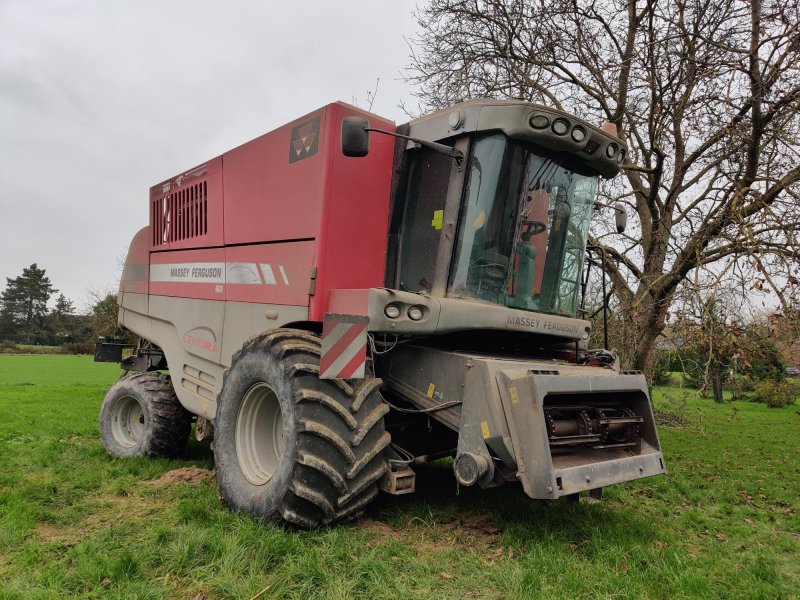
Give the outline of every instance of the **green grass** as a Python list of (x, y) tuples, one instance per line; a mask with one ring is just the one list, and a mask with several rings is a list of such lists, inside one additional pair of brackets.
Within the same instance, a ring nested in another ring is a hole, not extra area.
[(214, 482), (155, 486), (145, 483), (181, 466), (211, 467), (209, 444), (191, 443), (184, 460), (111, 459), (104, 451), (97, 430), (97, 417), (104, 392), (119, 373), (114, 365), (92, 363), (90, 357), (0, 355), (0, 598), (56, 598), (250, 598), (266, 588), (261, 598), (696, 598), (800, 598), (800, 523), (798, 519), (800, 406), (772, 409), (751, 402), (716, 405), (686, 389), (662, 388), (654, 393), (658, 407), (684, 415), (690, 426), (660, 429), (669, 475), (609, 488), (601, 505), (532, 502), (511, 484), (494, 490), (457, 489), (448, 464), (418, 470), (417, 495), (381, 498), (357, 524), (308, 532), (255, 522), (220, 507)]

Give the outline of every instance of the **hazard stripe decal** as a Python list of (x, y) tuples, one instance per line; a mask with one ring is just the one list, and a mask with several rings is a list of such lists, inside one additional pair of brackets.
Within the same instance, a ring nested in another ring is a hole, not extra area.
[(320, 362), (320, 379), (351, 378), (363, 378), (365, 374), (368, 317), (349, 315), (338, 315), (326, 313), (323, 322), (322, 350)]

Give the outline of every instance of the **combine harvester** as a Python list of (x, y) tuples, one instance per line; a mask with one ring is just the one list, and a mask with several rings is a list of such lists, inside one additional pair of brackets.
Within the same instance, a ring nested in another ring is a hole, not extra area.
[[(141, 337), (133, 356), (122, 360), (119, 346), (99, 345), (97, 358), (118, 361), (127, 372), (107, 393), (99, 419), (104, 445), (113, 456), (173, 456), (185, 445), (195, 416), (198, 438), (213, 436), (215, 471), (221, 494), (230, 507), (262, 519), (274, 515), (307, 528), (354, 518), (382, 491), (397, 495), (415, 491), (414, 465), (450, 456), (459, 485), (489, 487), (517, 481), (532, 499), (576, 498), (585, 491), (598, 498), (604, 486), (664, 473), (665, 469), (644, 376), (620, 370), (612, 352), (588, 349), (590, 327), (582, 309), (587, 283), (587, 240), (599, 177), (615, 177), (627, 151), (612, 125), (599, 128), (561, 111), (518, 101), (472, 100), (401, 125), (336, 102), (150, 188), (150, 224), (136, 234), (130, 246), (119, 290), (119, 323)], [(617, 226), (624, 229), (624, 211), (617, 208)]]

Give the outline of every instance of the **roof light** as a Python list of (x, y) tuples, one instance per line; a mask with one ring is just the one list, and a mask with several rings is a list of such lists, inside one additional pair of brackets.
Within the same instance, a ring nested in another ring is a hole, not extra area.
[(581, 142), (585, 140), (586, 136), (586, 131), (583, 127), (579, 126), (575, 126), (572, 130), (571, 135), (572, 139), (576, 142)]
[(552, 128), (553, 132), (559, 135), (565, 135), (569, 130), (570, 126), (569, 122), (563, 119), (557, 119), (553, 121)]
[(450, 113), (448, 120), (450, 128), (454, 130), (459, 128), (463, 124), (464, 120), (464, 112), (458, 109)]
[(617, 153), (618, 148), (616, 144), (612, 143), (607, 146), (606, 150), (606, 154), (609, 159), (614, 159)]
[(550, 123), (550, 120), (548, 116), (541, 114), (532, 114), (529, 118), (529, 122), (530, 126), (536, 129), (544, 129), (548, 127)]

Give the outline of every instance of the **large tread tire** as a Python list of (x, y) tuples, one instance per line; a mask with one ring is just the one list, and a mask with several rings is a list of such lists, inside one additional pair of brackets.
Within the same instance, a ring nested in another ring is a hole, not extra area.
[[(380, 394), (381, 379), (370, 377), (360, 380), (319, 380), (320, 339), (309, 332), (289, 329), (278, 329), (248, 341), (233, 357), (231, 367), (226, 372), (218, 401), (214, 443), (215, 473), (222, 498), (228, 507), (260, 519), (277, 516), (294, 525), (306, 528), (347, 521), (357, 517), (378, 494), (377, 483), (387, 470), (384, 452), (391, 438), (384, 428), (383, 417), (389, 411)], [(246, 477), (237, 456), (236, 437), (237, 420), (244, 397), (253, 387), (264, 383), (271, 388), (279, 402), (282, 421), (282, 450), (275, 470), (266, 482), (256, 485)]]
[[(104, 446), (111, 455), (124, 458), (142, 456), (170, 458), (179, 455), (186, 445), (191, 429), (191, 414), (180, 403), (175, 393), (169, 376), (158, 372), (145, 372), (121, 377), (110, 388), (102, 404), (100, 415), (100, 431)], [(140, 423), (134, 430), (120, 423), (123, 417), (134, 418)]]

